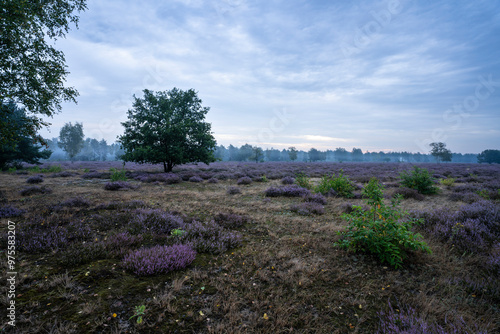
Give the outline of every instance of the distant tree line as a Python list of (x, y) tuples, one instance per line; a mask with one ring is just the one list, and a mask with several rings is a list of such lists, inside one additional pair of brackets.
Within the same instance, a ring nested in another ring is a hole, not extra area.
[(344, 148), (329, 149), (324, 151), (313, 148), (307, 151), (299, 150), (293, 147), (286, 149), (262, 149), (258, 147), (246, 144), (238, 148), (232, 145), (227, 147), (220, 145), (216, 147), (214, 155), (217, 160), (222, 161), (256, 161), (260, 162), (271, 161), (292, 161), (315, 162), (398, 162), (423, 163), (444, 162), (449, 161), (457, 163), (478, 163), (478, 154), (470, 154), (452, 153), (441, 147), (428, 154), (405, 152), (407, 151), (395, 152), (364, 152), (359, 148), (354, 148), (349, 151)]

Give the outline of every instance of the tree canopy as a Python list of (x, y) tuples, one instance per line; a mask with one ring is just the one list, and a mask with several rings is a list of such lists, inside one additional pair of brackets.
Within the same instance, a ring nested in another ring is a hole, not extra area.
[[(24, 134), (21, 132), (16, 132), (8, 133), (1, 132), (1, 137), (8, 135), (7, 142), (0, 144), (0, 168), (3, 169), (10, 165), (17, 166), (21, 164), (21, 162), (36, 163), (41, 159), (46, 159), (50, 157), (51, 151), (44, 149), (43, 151), (41, 146), (37, 144), (35, 138), (39, 137), (35, 134)], [(3, 117), (1, 121), (6, 123), (13, 127), (14, 129), (23, 127), (28, 118), (25, 113), (24, 109), (18, 107), (12, 102), (6, 104), (2, 103), (0, 105), (0, 110)]]
[(478, 162), (481, 163), (496, 163), (500, 164), (500, 150), (491, 149), (487, 149), (482, 152), (478, 155)]
[(441, 142), (435, 142), (428, 145), (432, 147), (430, 154), (435, 157), (437, 161), (438, 162), (443, 161), (443, 162), (452, 160), (452, 152), (448, 149), (446, 149), (446, 144)]
[(141, 163), (163, 163), (165, 172), (169, 172), (176, 165), (192, 162), (200, 162), (209, 163), (215, 161), (214, 154), (216, 142), (211, 132), (211, 124), (203, 121), (210, 108), (202, 106), (202, 100), (198, 98), (197, 93), (192, 89), (184, 91), (174, 87), (171, 91), (155, 92), (145, 89), (143, 98), (138, 98), (134, 95), (133, 108), (128, 111), (128, 120), (122, 123), (125, 129), (124, 134), (118, 138), (125, 152), (121, 158), (125, 161), (131, 161)]
[(84, 141), (83, 124), (78, 122), (73, 126), (71, 122), (65, 124), (61, 129), (58, 144), (58, 146), (64, 150), (68, 155), (73, 162), (74, 157), (79, 153), (84, 146)]
[[(0, 136), (0, 144), (7, 144), (12, 137), (11, 133), (20, 131), (27, 136), (32, 136), (42, 127), (51, 125), (38, 116), (51, 116), (61, 110), (61, 102), (66, 101), (76, 102), (77, 91), (73, 88), (64, 86), (64, 82), (68, 73), (66, 69), (64, 54), (47, 43), (52, 39), (63, 38), (68, 31), (70, 23), (77, 24), (79, 18), (75, 13), (86, 9), (86, 0), (60, 0), (26, 1), (0, 0), (0, 103), (7, 103), (11, 101), (24, 107), (28, 117), (21, 128), (12, 128), (10, 124), (3, 121), (7, 116), (8, 110), (2, 110), (0, 125), (0, 132), (10, 134)], [(43, 137), (32, 137), (39, 142), (45, 144)]]

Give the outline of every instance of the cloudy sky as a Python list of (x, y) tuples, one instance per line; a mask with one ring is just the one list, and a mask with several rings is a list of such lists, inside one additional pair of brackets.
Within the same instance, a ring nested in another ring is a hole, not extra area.
[(65, 104), (62, 112), (53, 118), (50, 132), (41, 132), (46, 138), (57, 137), (61, 126), (68, 122), (83, 122), (86, 136), (114, 142), (123, 129), (121, 125), (135, 95), (141, 98), (143, 90), (195, 89), (205, 105), (211, 108), (207, 116), (218, 144), (240, 146), (246, 143), (262, 147), (311, 149), (360, 148), (364, 151), (394, 151), (429, 152), (429, 142), (442, 141), (454, 152), (478, 153), (485, 149), (500, 149), (500, 1), (464, 1), (388, 0), (381, 1), (257, 0), (173, 0), (169, 1), (89, 0), (87, 11), (81, 13), (79, 29), (72, 29), (64, 40), (58, 40), (55, 47), (64, 51), (69, 73), (67, 84), (80, 92), (77, 104)]

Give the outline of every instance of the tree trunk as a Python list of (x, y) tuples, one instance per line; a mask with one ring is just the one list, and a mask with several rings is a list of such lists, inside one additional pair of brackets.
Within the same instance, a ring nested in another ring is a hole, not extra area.
[(163, 163), (164, 167), (164, 171), (165, 173), (170, 172), (172, 172), (173, 167), (173, 163), (171, 162), (166, 162), (164, 161)]

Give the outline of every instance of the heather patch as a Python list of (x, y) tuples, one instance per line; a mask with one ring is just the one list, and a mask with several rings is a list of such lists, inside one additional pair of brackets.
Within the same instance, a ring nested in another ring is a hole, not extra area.
[(23, 215), (27, 212), (25, 210), (19, 209), (10, 205), (5, 205), (7, 206), (1, 206), (0, 209), (0, 218), (18, 217)]
[(185, 268), (193, 262), (196, 256), (196, 252), (190, 247), (186, 245), (174, 245), (172, 246), (155, 246), (151, 248), (140, 249), (130, 253), (123, 259), (122, 264), (128, 270), (139, 276), (146, 276), (158, 274), (164, 274), (176, 270)]
[(220, 213), (215, 216), (214, 217), (215, 222), (221, 226), (225, 228), (232, 229), (241, 227), (249, 221), (249, 219), (250, 218), (239, 215), (230, 213)]
[(156, 209), (137, 209), (130, 212), (131, 217), (127, 225), (127, 230), (132, 234), (136, 235), (145, 233), (154, 234), (169, 234), (170, 231), (183, 225), (183, 220), (181, 217)]
[(247, 176), (243, 176), (245, 177), (242, 177), (237, 180), (237, 184), (240, 185), (248, 185), (252, 183), (253, 182), (251, 178)]
[(414, 199), (418, 201), (421, 201), (425, 199), (425, 196), (420, 193), (415, 189), (405, 187), (401, 187), (401, 188), (396, 189), (393, 193), (392, 197), (395, 197), (399, 195), (403, 197), (405, 199)]
[(238, 187), (234, 186), (230, 186), (229, 188), (228, 186), (226, 193), (230, 195), (241, 194), (241, 189)]
[(135, 187), (129, 183), (124, 181), (116, 181), (114, 182), (107, 182), (104, 187), (105, 190), (116, 191), (122, 189), (126, 190), (129, 189), (133, 189), (137, 188)]
[(30, 184), (38, 184), (44, 182), (44, 179), (42, 175), (35, 175), (37, 176), (32, 176), (28, 178), (26, 182)]
[(204, 182), (203, 181), (203, 177), (202, 179), (200, 176), (194, 175), (196, 176), (193, 176), (189, 178), (189, 182), (198, 183)]
[(324, 214), (324, 208), (321, 204), (312, 202), (308, 202), (304, 203), (294, 204), (290, 206), (290, 210), (300, 215), (320, 215)]
[(265, 191), (265, 195), (268, 197), (304, 197), (312, 194), (311, 193), (310, 190), (301, 187), (297, 185), (286, 185), (288, 186), (274, 187), (275, 186), (270, 187)]
[(222, 253), (232, 248), (240, 246), (242, 241), (242, 236), (238, 232), (230, 231), (225, 229), (214, 221), (204, 222), (200, 222), (195, 220), (190, 223), (183, 226), (184, 233), (181, 235), (179, 240), (183, 243), (192, 246), (198, 253), (206, 253), (217, 254)]
[(37, 186), (30, 186), (32, 187), (27, 187), (22, 189), (20, 192), (21, 196), (29, 196), (37, 194), (48, 194), (52, 193), (52, 190), (51, 189), (44, 186), (41, 187)]

